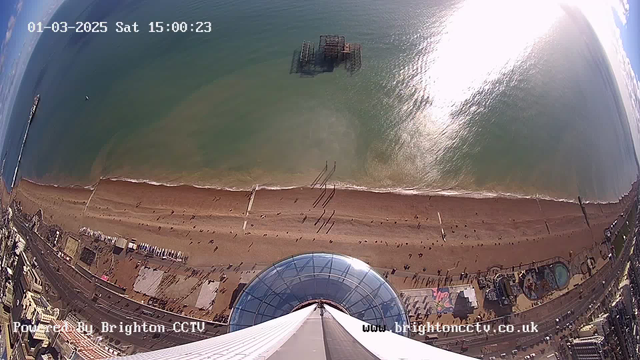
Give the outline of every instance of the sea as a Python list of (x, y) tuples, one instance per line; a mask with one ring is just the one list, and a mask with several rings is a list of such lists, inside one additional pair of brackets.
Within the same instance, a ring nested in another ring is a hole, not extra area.
[[(325, 167), (336, 170), (328, 183), (365, 190), (481, 194), (503, 194), (574, 200), (579, 196), (590, 201), (614, 201), (629, 190), (639, 171), (628, 119), (605, 52), (588, 21), (577, 10), (550, 2), (499, 0), (325, 0), (319, 1), (265, 0), (65, 0), (50, 22), (107, 22), (106, 33), (54, 32), (46, 29), (35, 47), (19, 90), (2, 154), (7, 156), (3, 175), (6, 185), (11, 183), (34, 95), (42, 98), (29, 132), (18, 176), (45, 184), (90, 186), (105, 177), (164, 183), (243, 189), (255, 186), (285, 187), (309, 185)], [(337, 34), (362, 45), (362, 67), (352, 74), (343, 67), (310, 75), (291, 72), (303, 40), (318, 44), (322, 34)], [(150, 32), (150, 22), (195, 24), (210, 22), (211, 32)], [(138, 24), (139, 33), (116, 33), (116, 23)]]

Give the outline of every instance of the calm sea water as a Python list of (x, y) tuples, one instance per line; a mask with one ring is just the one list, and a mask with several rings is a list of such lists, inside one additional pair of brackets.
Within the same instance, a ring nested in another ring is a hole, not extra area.
[[(41, 103), (29, 134), (19, 174), (43, 183), (90, 185), (102, 176), (148, 179), (161, 182), (249, 188), (256, 183), (278, 186), (307, 185), (326, 164), (337, 160), (336, 182), (374, 188), (445, 189), (514, 193), (575, 199), (579, 195), (591, 200), (614, 200), (629, 189), (638, 169), (628, 123), (607, 61), (598, 40), (580, 17), (559, 8), (548, 9), (528, 8), (510, 1), (334, 0), (312, 1), (280, 0), (182, 0), (95, 1), (67, 0), (51, 21), (109, 21), (110, 30), (107, 34), (44, 33), (35, 49), (20, 90), (8, 132), (5, 182), (10, 183), (33, 96), (41, 93)], [(348, 41), (363, 44), (363, 68), (351, 77), (343, 68), (308, 79), (289, 73), (293, 53), (305, 39), (317, 42), (320, 34), (344, 34)], [(209, 34), (147, 33), (150, 21), (211, 21), (214, 30)], [(140, 24), (141, 34), (115, 33), (115, 21)]]

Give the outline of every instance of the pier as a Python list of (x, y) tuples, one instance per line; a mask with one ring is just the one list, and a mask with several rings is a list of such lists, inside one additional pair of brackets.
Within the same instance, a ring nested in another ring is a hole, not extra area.
[(305, 40), (302, 44), (300, 55), (299, 63), (301, 68), (306, 69), (315, 64), (315, 50), (314, 43)]
[(36, 95), (33, 102), (24, 136), (19, 154), (11, 185), (11, 190), (13, 190), (16, 182), (20, 164), (22, 156), (27, 139), (28, 134), (31, 123), (35, 115), (40, 99), (40, 95)]
[(309, 41), (303, 41), (300, 49), (294, 51), (292, 59), (290, 73), (296, 73), (302, 76), (314, 76), (326, 72), (330, 72), (344, 64), (346, 70), (352, 75), (360, 69), (362, 64), (362, 48), (360, 44), (356, 43), (348, 43), (343, 35), (321, 35), (319, 39), (319, 43), (317, 51), (313, 42)]

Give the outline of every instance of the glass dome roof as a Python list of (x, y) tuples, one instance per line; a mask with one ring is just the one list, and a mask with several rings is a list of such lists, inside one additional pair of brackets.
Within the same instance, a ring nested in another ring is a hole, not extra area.
[[(246, 286), (236, 302), (230, 318), (230, 331), (235, 331), (270, 320), (289, 313), (300, 305), (315, 300), (324, 300), (335, 305), (354, 317), (371, 324), (386, 325), (387, 329), (396, 332), (395, 324), (402, 326), (408, 324), (407, 316), (401, 303), (391, 286), (374, 270), (360, 260), (343, 255), (322, 253), (311, 253), (296, 256), (283, 260), (264, 270)], [(407, 335), (402, 330), (400, 334)]]

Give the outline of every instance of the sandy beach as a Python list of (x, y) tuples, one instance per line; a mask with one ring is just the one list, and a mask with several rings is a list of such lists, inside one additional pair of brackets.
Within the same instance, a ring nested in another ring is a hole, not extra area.
[[(628, 195), (616, 204), (590, 204), (586, 206), (589, 228), (578, 203), (520, 198), (477, 198), (379, 193), (351, 190), (337, 190), (330, 200), (331, 188), (317, 201), (323, 190), (318, 188), (298, 188), (282, 190), (259, 189), (255, 193), (251, 209), (247, 216), (247, 209), (252, 194), (248, 191), (232, 191), (181, 186), (164, 186), (103, 179), (95, 189), (44, 186), (22, 179), (14, 195), (27, 213), (34, 213), (39, 207), (43, 210), (46, 222), (60, 225), (65, 231), (76, 232), (83, 226), (111, 235), (137, 239), (137, 241), (181, 251), (189, 255), (188, 265), (196, 267), (245, 263), (269, 264), (291, 255), (315, 251), (335, 252), (354, 256), (376, 267), (404, 269), (434, 274), (439, 270), (453, 273), (485, 271), (494, 266), (510, 267), (559, 256), (569, 259), (569, 255), (591, 247), (602, 239), (603, 229), (618, 217), (630, 199)], [(446, 242), (441, 239), (441, 227), (446, 233)], [(635, 195), (635, 185), (630, 194)]]

